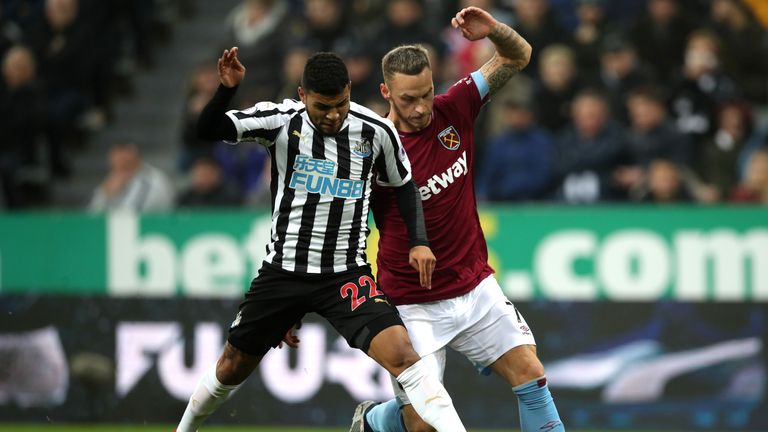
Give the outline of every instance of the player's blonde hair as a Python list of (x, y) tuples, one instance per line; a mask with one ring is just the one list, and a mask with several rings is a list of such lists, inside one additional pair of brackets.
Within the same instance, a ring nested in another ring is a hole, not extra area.
[(382, 72), (385, 83), (389, 83), (396, 73), (400, 73), (408, 75), (417, 75), (426, 68), (431, 68), (428, 51), (423, 45), (416, 44), (414, 45), (402, 45), (391, 50), (382, 58)]

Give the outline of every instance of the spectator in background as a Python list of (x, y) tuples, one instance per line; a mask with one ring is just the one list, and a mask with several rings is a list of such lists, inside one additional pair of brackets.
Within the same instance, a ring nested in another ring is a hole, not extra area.
[(288, 7), (285, 1), (279, 0), (242, 0), (242, 2), (231, 11), (226, 20), (227, 36), (220, 46), (225, 47), (238, 46), (240, 55), (244, 62), (249, 65), (249, 79), (241, 84), (243, 88), (239, 93), (241, 99), (265, 100), (274, 101), (280, 88), (273, 83), (280, 82), (281, 70), (284, 56), (287, 49), (286, 41), (290, 39), (286, 34)]
[(768, 204), (768, 148), (763, 148), (754, 152), (749, 160), (744, 180), (732, 190), (730, 197), (731, 202), (740, 203), (755, 203)]
[(541, 51), (539, 66), (540, 70), (539, 79), (536, 85), (534, 99), (536, 103), (536, 117), (541, 125), (554, 133), (561, 131), (570, 121), (571, 102), (583, 86), (577, 77), (577, 70), (573, 51), (565, 45), (556, 44), (548, 47)]
[(46, 0), (3, 0), (0, 7), (3, 9), (3, 17), (15, 23), (23, 33), (27, 32), (36, 26), (39, 22), (44, 13), (45, 4)]
[(166, 211), (173, 208), (175, 195), (174, 189), (170, 181), (164, 173), (157, 168), (146, 162), (142, 161), (138, 147), (132, 143), (118, 143), (111, 148), (109, 154), (109, 172), (105, 180), (95, 191), (88, 207), (91, 211), (131, 210), (136, 211)]
[(8, 208), (19, 208), (30, 204), (29, 196), (24, 193), (24, 181), (21, 177), (23, 170), (37, 164), (39, 160), (38, 147), (43, 137), (42, 131), (44, 127), (45, 111), (45, 102), (36, 78), (36, 64), (31, 50), (20, 44), (9, 49), (2, 59), (2, 72), (3, 84), (0, 88), (0, 180), (5, 200), (4, 206)]
[(723, 63), (723, 68), (734, 80), (743, 94), (744, 98), (751, 102), (765, 104), (768, 100), (768, 37), (768, 33), (755, 18), (749, 7), (739, 0), (714, 0), (711, 4), (710, 18), (712, 22), (712, 27), (722, 43)]
[(682, 203), (691, 201), (692, 197), (682, 179), (681, 173), (677, 165), (672, 161), (665, 159), (656, 159), (651, 162), (648, 169), (648, 177), (647, 192), (642, 198), (643, 202), (662, 204)]
[(337, 41), (347, 33), (347, 25), (343, 0), (304, 0), (304, 13), (303, 20), (300, 26), (295, 26), (300, 29), (300, 42), (315, 51), (334, 51)]
[(219, 142), (214, 147), (214, 157), (221, 169), (226, 181), (234, 183), (245, 195), (245, 203), (250, 206), (257, 207), (262, 207), (270, 205), (271, 199), (270, 184), (271, 178), (270, 155), (262, 145), (240, 145), (234, 146), (224, 142)]
[(634, 49), (620, 34), (613, 34), (605, 37), (601, 46), (602, 52), (600, 58), (600, 71), (593, 85), (602, 89), (608, 95), (611, 111), (615, 119), (625, 125), (629, 124), (626, 101), (627, 93), (637, 87), (648, 85), (652, 80), (651, 75), (638, 60)]
[(677, 129), (693, 138), (696, 146), (714, 131), (717, 107), (722, 103), (732, 99), (736, 96), (736, 89), (732, 80), (724, 74), (721, 68), (720, 50), (721, 46), (719, 41), (715, 34), (706, 30), (697, 30), (691, 34), (687, 42), (682, 74), (673, 86), (670, 104), (672, 113), (676, 120)]
[(619, 163), (626, 147), (626, 140), (624, 132), (619, 125), (611, 121), (608, 101), (602, 93), (590, 89), (580, 92), (575, 98), (572, 105), (572, 125), (561, 134), (557, 143), (558, 154), (557, 161), (557, 172), (562, 180), (558, 196), (568, 203), (593, 203), (621, 199), (625, 196), (613, 181), (613, 170)]
[(733, 101), (725, 104), (720, 107), (717, 118), (717, 129), (713, 135), (701, 144), (696, 167), (699, 176), (705, 181), (714, 185), (719, 191), (721, 197), (727, 197), (739, 181), (742, 172), (741, 167), (745, 165), (750, 155), (762, 142), (762, 135), (755, 131), (752, 111), (750, 106), (744, 102)]
[(600, 57), (603, 50), (603, 42), (606, 36), (618, 33), (618, 29), (606, 19), (604, 0), (576, 0), (576, 11), (578, 22), (572, 37), (574, 50), (580, 74), (588, 76), (597, 76), (600, 68)]
[[(378, 70), (378, 66), (374, 61), (370, 51), (371, 44), (359, 38), (353, 37), (347, 37), (339, 41), (336, 52), (343, 58), (348, 70), (349, 75), (352, 85), (355, 90), (355, 99), (362, 101), (366, 107), (368, 100), (382, 100), (379, 89), (381, 78)], [(294, 87), (294, 94), (295, 96), (296, 87)]]
[(308, 58), (312, 54), (308, 48), (302, 45), (293, 45), (287, 52), (283, 61), (281, 82), (282, 86), (275, 100), (276, 101), (281, 101), (285, 99), (296, 99), (297, 95), (297, 90), (300, 85), (304, 66)]
[(631, 44), (636, 48), (641, 60), (645, 63), (653, 66), (655, 74), (660, 83), (666, 83), (673, 79), (682, 63), (687, 39), (694, 26), (692, 20), (681, 10), (678, 0), (647, 0), (647, 14), (639, 18), (633, 26), (630, 35)]
[(528, 201), (541, 199), (550, 185), (553, 177), (555, 154), (555, 143), (550, 133), (536, 124), (532, 100), (525, 98), (509, 98), (504, 103), (504, 112), (507, 128), (502, 134), (493, 139), (484, 151), (485, 156), (477, 177), (477, 200), (494, 201)]
[(430, 29), (424, 25), (425, 15), (423, 0), (392, 0), (387, 3), (384, 25), (379, 30), (373, 40), (377, 42), (374, 51), (374, 55), (377, 60), (382, 58), (391, 48), (405, 44), (419, 43), (426, 44), (437, 49), (440, 57), (443, 50), (438, 40)]
[(221, 170), (217, 162), (211, 158), (201, 157), (194, 161), (190, 170), (190, 186), (182, 192), (178, 200), (178, 207), (189, 208), (214, 207), (237, 207), (241, 205), (243, 201), (242, 195), (236, 186), (225, 180), (222, 176)]
[(20, 26), (7, 17), (4, 8), (4, 4), (0, 3), (0, 58), (14, 45), (20, 43), (22, 39), (22, 30)]
[(92, 75), (94, 62), (88, 45), (90, 42), (86, 27), (78, 26), (78, 0), (47, 0), (45, 4), (45, 19), (30, 35), (31, 44), (36, 54), (47, 99), (47, 118), (46, 139), (49, 149), (50, 170), (55, 176), (68, 177), (71, 172), (69, 153), (74, 145), (82, 142), (80, 123), (82, 116), (92, 104), (92, 94), (89, 90), (89, 79)]
[(569, 45), (571, 41), (568, 33), (550, 8), (549, 0), (515, 0), (514, 5), (515, 27), (518, 33), (534, 47), (530, 63), (522, 72), (535, 78), (539, 72), (538, 64), (539, 60), (539, 54), (547, 47), (554, 44), (564, 44)]
[(666, 99), (660, 89), (652, 87), (643, 87), (634, 90), (630, 93), (627, 100), (630, 122), (630, 127), (627, 137), (627, 146), (623, 164), (616, 169), (614, 176), (617, 183), (635, 196), (645, 182), (651, 162), (660, 159), (666, 159), (674, 162), (683, 167), (690, 167), (691, 151), (690, 140), (676, 129), (673, 122), (669, 119), (666, 107)]

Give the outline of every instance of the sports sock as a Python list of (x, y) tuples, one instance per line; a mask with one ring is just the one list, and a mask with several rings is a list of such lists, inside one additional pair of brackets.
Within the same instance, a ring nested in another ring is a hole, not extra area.
[(565, 432), (564, 426), (560, 419), (552, 397), (547, 385), (546, 377), (542, 377), (512, 388), (518, 398), (519, 412), (522, 432)]
[(191, 397), (180, 422), (176, 430), (178, 432), (196, 432), (198, 427), (218, 408), (239, 385), (223, 385), (216, 377), (216, 364), (215, 366), (203, 375)]
[(407, 432), (404, 426), (399, 404), (395, 398), (372, 407), (368, 412), (365, 417), (366, 422), (374, 432)]
[(422, 360), (419, 360), (396, 377), (397, 381), (401, 384), (414, 408), (424, 421), (429, 424), (439, 432), (467, 432), (464, 427), (453, 405), (450, 397), (438, 378), (429, 372), (427, 368), (422, 364)]

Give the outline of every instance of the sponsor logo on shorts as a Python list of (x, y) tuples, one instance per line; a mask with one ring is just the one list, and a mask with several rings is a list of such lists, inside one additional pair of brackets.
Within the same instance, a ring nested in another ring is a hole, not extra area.
[(243, 312), (239, 311), (236, 316), (235, 320), (232, 323), (230, 327), (231, 328), (233, 328), (240, 324), (242, 317), (242, 313)]
[(529, 327), (525, 326), (527, 325), (523, 325), (521, 326), (520, 327), (520, 331), (521, 329), (523, 335), (531, 335)]

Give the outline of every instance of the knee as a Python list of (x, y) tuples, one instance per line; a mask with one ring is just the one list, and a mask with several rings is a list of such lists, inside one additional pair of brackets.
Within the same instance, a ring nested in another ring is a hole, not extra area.
[(390, 327), (375, 337), (367, 354), (379, 363), (393, 375), (397, 376), (403, 371), (417, 362), (420, 358), (413, 348), (404, 328)]
[(503, 377), (510, 385), (517, 386), (541, 377), (545, 374), (544, 368), (541, 362), (536, 355), (535, 348), (530, 346), (521, 346), (507, 352), (495, 363), (491, 367), (494, 372)]
[(379, 359), (382, 366), (390, 372), (393, 376), (397, 377), (404, 371), (420, 360), (420, 358), (410, 345), (406, 347), (399, 347), (392, 350), (384, 356)]
[(526, 361), (519, 364), (518, 367), (514, 374), (517, 378), (517, 385), (539, 378), (545, 375), (545, 371), (543, 365), (537, 357), (534, 356)]
[(218, 381), (225, 385), (237, 385), (241, 383), (248, 377), (258, 364), (261, 357), (254, 356), (244, 353), (227, 343), (223, 352), (217, 363), (216, 370), (216, 377)]
[(390, 360), (392, 366), (397, 369), (404, 370), (408, 368), (420, 360), (420, 358), (416, 352), (413, 349), (409, 343), (407, 347), (403, 347), (395, 352), (393, 356)]

